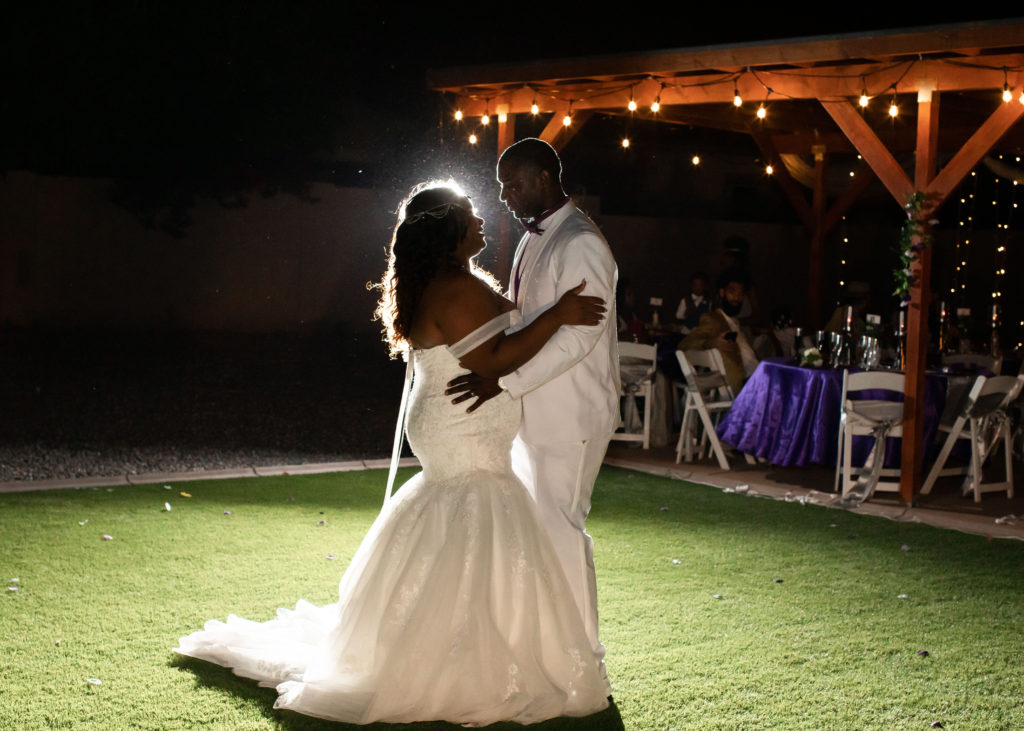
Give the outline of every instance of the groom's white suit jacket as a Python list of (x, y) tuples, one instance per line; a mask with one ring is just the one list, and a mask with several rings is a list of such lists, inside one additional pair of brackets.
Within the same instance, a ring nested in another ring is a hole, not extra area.
[[(534, 358), (514, 372), (503, 377), (502, 382), (512, 396), (522, 396), (523, 418), (520, 434), (526, 441), (534, 443), (581, 441), (610, 434), (619, 426), (619, 381), (615, 303), (617, 267), (607, 242), (595, 224), (570, 201), (540, 224), (543, 234), (525, 234), (517, 247), (512, 272), (512, 295), (527, 324), (558, 301), (559, 297), (585, 279), (587, 283), (582, 294), (601, 297), (608, 307), (604, 318), (598, 326), (561, 327)], [(519, 272), (519, 287), (514, 285)]]

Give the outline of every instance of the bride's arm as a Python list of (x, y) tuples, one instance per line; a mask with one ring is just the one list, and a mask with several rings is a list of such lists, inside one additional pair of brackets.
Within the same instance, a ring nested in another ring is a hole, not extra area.
[[(509, 335), (499, 333), (460, 358), (460, 363), (468, 369), (485, 378), (496, 378), (517, 369), (535, 355), (562, 325), (596, 325), (604, 318), (605, 306), (600, 298), (579, 295), (586, 285), (585, 280), (564, 294), (556, 304), (537, 317), (529, 326)], [(474, 277), (461, 277), (449, 290), (446, 305), (437, 323), (449, 345), (456, 343), (481, 325), (510, 308), (510, 303)]]

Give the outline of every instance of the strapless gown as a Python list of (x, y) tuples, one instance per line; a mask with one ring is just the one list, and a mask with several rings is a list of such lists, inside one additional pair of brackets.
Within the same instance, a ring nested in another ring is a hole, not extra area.
[(510, 446), (520, 424), (521, 404), (503, 392), (470, 415), (443, 393), (447, 381), (465, 371), (446, 347), (415, 351), (415, 374), (409, 402), (407, 437), (423, 468), (391, 497), (370, 529), (341, 580), (338, 603), (317, 607), (301, 599), (293, 610), (279, 609), (275, 618), (262, 624), (235, 616), (207, 622), (203, 630), (180, 639), (176, 652), (232, 668), (237, 674), (278, 689), (276, 706), (312, 716), (354, 723), (442, 720), (483, 725), (503, 719), (528, 724), (560, 716), (586, 716), (607, 707), (607, 690), (570, 589), (528, 491), (511, 470)]

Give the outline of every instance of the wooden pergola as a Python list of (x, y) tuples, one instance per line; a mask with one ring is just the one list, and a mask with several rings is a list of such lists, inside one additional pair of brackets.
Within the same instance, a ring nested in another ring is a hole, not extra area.
[[(775, 177), (810, 234), (809, 313), (821, 319), (824, 238), (876, 177), (903, 208), (915, 192), (924, 195), (925, 204), (917, 214), (921, 239), (928, 236), (932, 216), (979, 161), (994, 148), (1020, 150), (1024, 142), (1024, 30), (1024, 18), (863, 34), (436, 70), (427, 74), (430, 88), (454, 96), (454, 107), (469, 119), (488, 114), (497, 121), (497, 153), (515, 141), (515, 115), (552, 114), (540, 137), (561, 150), (593, 114), (638, 115), (663, 122), (716, 128), (750, 134), (765, 158), (774, 163)], [(908, 304), (905, 397), (900, 498), (909, 504), (921, 485), (925, 367), (932, 252), (925, 246), (909, 263), (913, 280)], [(863, 166), (840, 194), (829, 200), (824, 182), (829, 156), (858, 152)], [(879, 121), (891, 103), (897, 105), (901, 119), (917, 119), (881, 134)], [(811, 159), (810, 198), (792, 172), (795, 161)], [(762, 120), (753, 113), (761, 103), (770, 111)], [(507, 219), (501, 235), (509, 252)], [(862, 95), (869, 100), (866, 109), (859, 106)]]

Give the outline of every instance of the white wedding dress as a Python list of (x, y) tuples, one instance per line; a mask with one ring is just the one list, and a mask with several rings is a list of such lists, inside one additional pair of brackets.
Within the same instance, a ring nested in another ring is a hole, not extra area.
[(339, 602), (318, 608), (301, 599), (294, 610), (279, 609), (276, 618), (262, 624), (230, 615), (226, 623), (211, 619), (203, 631), (181, 638), (176, 652), (217, 663), (279, 691), (275, 706), (322, 718), (353, 723), (435, 721), (483, 725), (500, 720), (530, 723), (561, 716), (585, 716), (607, 707), (607, 689), (569, 587), (528, 491), (511, 470), (510, 448), (520, 422), (521, 404), (503, 392), (470, 415), (443, 393), (447, 382), (464, 371), (453, 354), (459, 345), (414, 351), (415, 380), (409, 403), (407, 437), (423, 468), (386, 503), (340, 581)]

